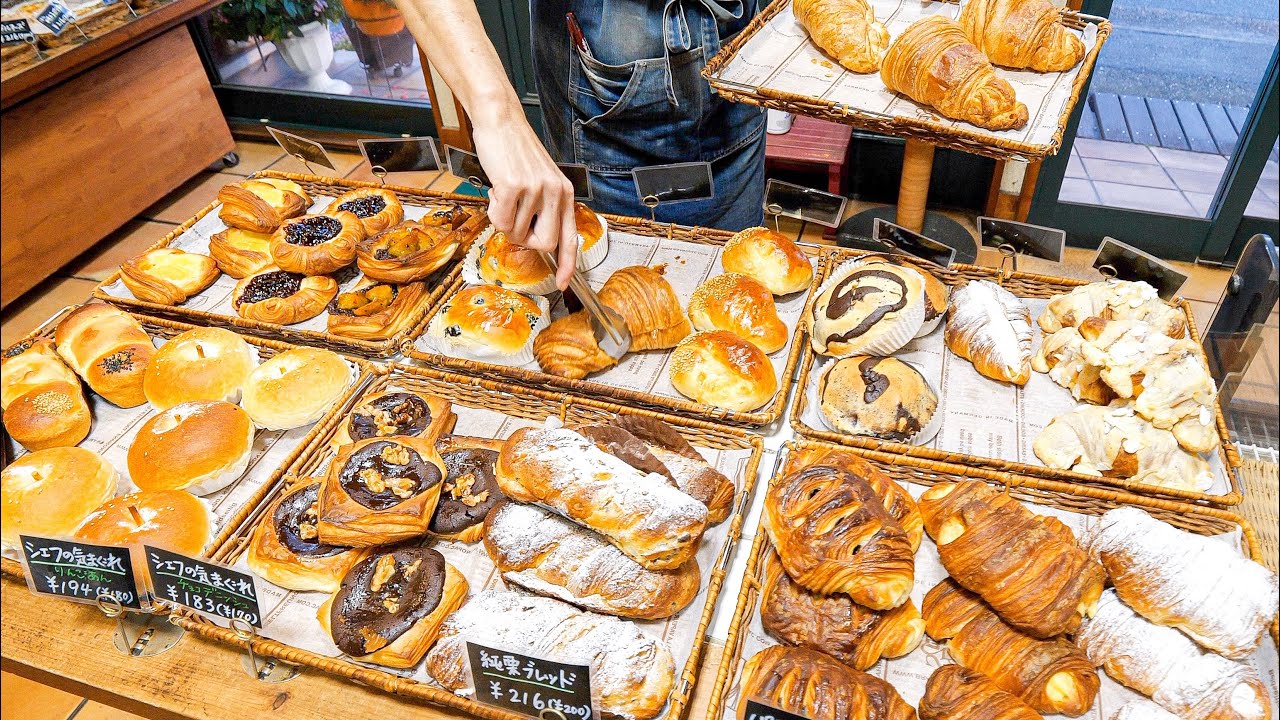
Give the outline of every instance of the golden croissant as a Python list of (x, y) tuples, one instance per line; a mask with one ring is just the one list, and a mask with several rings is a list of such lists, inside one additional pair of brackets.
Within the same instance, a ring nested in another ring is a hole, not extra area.
[(692, 326), (681, 308), (680, 301), (670, 283), (663, 277), (666, 265), (642, 266), (624, 267), (614, 272), (599, 290), (599, 300), (622, 316), (632, 337), (630, 352), (672, 348), (692, 332)]
[(944, 665), (936, 670), (928, 681), (918, 707), (920, 720), (1040, 720), (1041, 716), (1017, 697), (1000, 689), (986, 676), (958, 665)]
[(890, 40), (886, 27), (875, 18), (874, 12), (867, 0), (794, 0), (793, 12), (798, 22), (803, 26), (817, 46), (833, 57), (845, 68), (855, 73), (871, 73), (878, 70)]
[(1084, 57), (1086, 50), (1083, 42), (1059, 22), (1061, 10), (1046, 0), (970, 0), (963, 7), (958, 20), (966, 35), (994, 64), (1006, 67), (1044, 72), (1059, 72), (1071, 69)]

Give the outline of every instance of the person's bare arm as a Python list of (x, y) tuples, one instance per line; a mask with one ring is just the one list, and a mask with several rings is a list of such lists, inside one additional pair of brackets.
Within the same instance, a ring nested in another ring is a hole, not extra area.
[(577, 248), (572, 186), (556, 166), (527, 120), (522, 106), (485, 31), (473, 0), (396, 0), (412, 34), (470, 116), (478, 157), (491, 182), (489, 215), (495, 227), (516, 243), (558, 254), (558, 285), (565, 287), (574, 265)]

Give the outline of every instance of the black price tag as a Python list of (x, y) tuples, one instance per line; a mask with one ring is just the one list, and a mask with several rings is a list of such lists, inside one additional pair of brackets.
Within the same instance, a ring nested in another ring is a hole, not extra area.
[(203, 614), (231, 620), (240, 619), (261, 629), (261, 613), (252, 576), (216, 563), (196, 559), (151, 546), (144, 546), (148, 573), (156, 599), (182, 605)]
[(476, 698), (484, 703), (537, 718), (559, 718), (557, 712), (567, 720), (593, 720), (598, 717), (592, 697), (589, 664), (567, 664), (491, 648), (468, 641), (467, 648), (471, 674)]
[(27, 19), (16, 19), (12, 20), (0, 21), (0, 44), (9, 45), (34, 42), (36, 38)]
[(448, 168), (452, 174), (475, 185), (478, 180), (480, 187), (492, 187), (491, 182), (480, 162), (476, 154), (453, 146), (445, 145)]
[(945, 268), (950, 266), (956, 253), (955, 249), (925, 236), (879, 218), (876, 218), (873, 225), (872, 241), (888, 252), (909, 255)]
[(593, 199), (593, 193), (589, 177), (589, 172), (586, 166), (582, 164), (566, 163), (556, 163), (565, 176), (573, 184), (575, 201), (589, 201)]
[(36, 20), (49, 29), (55, 36), (59, 36), (76, 18), (75, 14), (63, 3), (59, 0), (53, 0), (37, 15)]
[(714, 184), (710, 162), (689, 162), (633, 168), (632, 173), (638, 196), (642, 203), (650, 199), (662, 204), (709, 199), (714, 196)]
[(267, 126), (267, 130), (286, 153), (294, 157), (300, 157), (305, 163), (323, 166), (336, 171), (336, 167), (330, 159), (325, 150), (319, 143), (288, 132)]
[(387, 173), (404, 172), (437, 171), (441, 168), (439, 152), (435, 138), (429, 137), (412, 137), (406, 138), (372, 139), (361, 139), (357, 141), (363, 155), (371, 167), (382, 167)]
[(1156, 288), (1159, 297), (1165, 300), (1171, 299), (1188, 279), (1187, 275), (1178, 271), (1165, 262), (1136, 248), (1106, 236), (1099, 247), (1092, 266), (1107, 275), (1107, 271), (1102, 268), (1107, 267), (1113, 270), (1115, 279), (1130, 281), (1144, 281)]
[(755, 700), (746, 700), (744, 710), (741, 716), (744, 720), (809, 720), (803, 716), (795, 713), (781, 710)]
[(137, 582), (128, 548), (99, 545), (23, 535), (19, 535), (22, 557), (29, 588), (34, 592), (86, 603), (95, 603), (101, 594), (112, 595), (124, 608), (141, 609), (142, 605)]
[(997, 248), (1007, 245), (1013, 248), (1016, 253), (1057, 262), (1061, 262), (1065, 246), (1066, 234), (1063, 230), (1007, 220), (987, 217), (978, 217), (977, 221), (981, 239), (981, 243), (984, 247)]
[(764, 207), (767, 214), (790, 217), (834, 228), (840, 226), (848, 199), (842, 196), (802, 186), (771, 179), (766, 184)]

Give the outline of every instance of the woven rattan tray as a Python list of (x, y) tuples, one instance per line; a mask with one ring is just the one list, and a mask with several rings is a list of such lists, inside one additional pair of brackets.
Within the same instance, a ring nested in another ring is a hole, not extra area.
[[(966, 123), (952, 123), (925, 110), (915, 116), (886, 114), (853, 107), (827, 98), (801, 95), (776, 88), (750, 86), (728, 80), (722, 75), (733, 60), (777, 15), (788, 7), (790, 0), (775, 0), (753, 19), (751, 23), (708, 62), (701, 72), (716, 92), (730, 100), (819, 118), (891, 136), (920, 140), (933, 145), (1000, 159), (1015, 158), (1034, 160), (1056, 153), (1060, 147), (1065, 126), (1088, 80), (1100, 50), (1112, 28), (1110, 22), (1101, 18), (1088, 18), (1097, 28), (1096, 42), (1084, 58), (1065, 103), (1056, 117), (1056, 129), (1050, 141), (1043, 144), (1034, 144), (1001, 136)], [(1085, 22), (1084, 18), (1074, 13), (1069, 13), (1072, 22)]]
[[(881, 452), (853, 449), (855, 453), (904, 487), (909, 483), (924, 487), (965, 478), (979, 479), (1004, 489), (1025, 504), (1043, 506), (1081, 515), (1097, 516), (1120, 506), (1137, 506), (1158, 519), (1187, 531), (1202, 535), (1215, 535), (1235, 531), (1240, 533), (1241, 550), (1255, 561), (1262, 562), (1256, 532), (1245, 519), (1227, 511), (1109, 490), (1008, 474), (995, 478), (975, 472), (973, 468)], [(708, 720), (732, 717), (730, 706), (736, 702), (748, 631), (758, 615), (764, 580), (764, 563), (773, 546), (762, 527), (757, 533), (747, 560), (745, 572), (707, 713)], [(786, 473), (793, 454), (805, 450), (837, 449), (829, 444), (798, 439), (783, 447), (779, 473), (769, 480), (771, 484)], [(867, 672), (883, 678), (889, 673), (884, 660)], [(912, 655), (929, 652), (927, 647), (931, 641), (927, 639)], [(1273, 622), (1270, 635), (1275, 640), (1277, 627)]]
[[(412, 312), (412, 318), (403, 331), (383, 340), (365, 340), (329, 333), (247, 319), (234, 314), (214, 313), (181, 305), (169, 306), (140, 300), (130, 295), (111, 294), (104, 289), (120, 281), (120, 271), (115, 272), (95, 288), (94, 297), (140, 313), (201, 325), (225, 327), (249, 334), (300, 344), (322, 347), (340, 352), (368, 357), (388, 357), (396, 354), (403, 343), (413, 337), (422, 320), (442, 297), (458, 272), (460, 263), (450, 262), (425, 281), (430, 290)], [(476, 215), (465, 227), (468, 233), (464, 250), (487, 226), (483, 202), (474, 197), (417, 189), (410, 187), (264, 170), (253, 177), (283, 178), (297, 182), (312, 196), (333, 196), (360, 187), (381, 187), (393, 191), (404, 205), (424, 207), (450, 203), (472, 209)], [(218, 209), (221, 203), (214, 201), (151, 248), (166, 247), (175, 242), (198, 222)]]
[[(1242, 461), (1233, 443), (1220, 407), (1215, 404), (1216, 423), (1221, 441), (1219, 454), (1230, 491), (1221, 495), (1161, 487), (1121, 478), (1106, 478), (1065, 470), (1055, 470), (1039, 464), (987, 457), (839, 433), (823, 427), (811, 426), (804, 418), (810, 412), (807, 389), (812, 379), (818, 356), (807, 348), (800, 366), (797, 389), (793, 398), (790, 422), (796, 432), (806, 437), (854, 447), (882, 450), (946, 462), (968, 465), (986, 469), (992, 479), (1000, 480), (999, 473), (1008, 472), (1094, 486), (1119, 488), (1132, 493), (1176, 498), (1185, 502), (1204, 503), (1227, 506), (1240, 504), (1242, 496), (1238, 470)], [(1025, 273), (1002, 274), (998, 269), (954, 263), (950, 268), (932, 273), (946, 284), (953, 287), (971, 279), (997, 281), (1017, 296), (1025, 298), (1048, 298), (1088, 283), (1081, 280)], [(1199, 347), (1200, 341), (1189, 304), (1179, 297), (1174, 303), (1186, 314), (1189, 336)], [(832, 250), (826, 265), (832, 270), (846, 260), (864, 254), (858, 251)], [(940, 402), (946, 403), (945, 389), (939, 394)], [(808, 330), (808, 317), (802, 325)], [(807, 331), (804, 343), (808, 347)]]
[[(402, 352), (405, 357), (431, 367), (554, 392), (567, 392), (594, 398), (604, 398), (661, 413), (741, 426), (762, 426), (773, 422), (783, 415), (789, 382), (801, 353), (800, 328), (812, 298), (812, 288), (803, 295), (804, 308), (799, 316), (801, 320), (793, 329), (790, 345), (783, 360), (778, 392), (767, 405), (750, 412), (732, 411), (697, 402), (682, 396), (668, 395), (615, 386), (595, 376), (579, 380), (568, 379), (525, 368), (504, 366), (434, 353), (413, 342), (406, 342)], [(632, 217), (606, 215), (611, 236), (620, 233), (721, 247), (735, 233), (713, 229), (663, 224)], [(422, 326), (413, 331), (413, 337), (422, 337), (432, 316), (454, 295), (467, 285), (459, 274), (432, 311), (424, 317)], [(817, 287), (825, 273), (825, 256), (816, 246), (800, 245), (806, 253), (816, 257), (813, 287)], [(694, 288), (675, 287), (682, 303), (687, 306), (688, 296)], [(648, 355), (671, 351), (649, 351)]]
[[(659, 417), (677, 428), (694, 446), (747, 452), (740, 477), (734, 478), (739, 490), (732, 516), (724, 522), (728, 534), (716, 552), (714, 566), (702, 568), (707, 583), (706, 598), (701, 607), (691, 606), (682, 612), (699, 614), (690, 654), (675, 679), (665, 718), (680, 718), (690, 700), (698, 675), (707, 632), (733, 551), (739, 537), (762, 453), (762, 441), (757, 435), (700, 421), (660, 416), (649, 411), (578, 398), (561, 393), (549, 393), (426, 369), (393, 365), (390, 373), (378, 378), (364, 388), (361, 397), (393, 387), (435, 395), (451, 401), (454, 406), (491, 410), (514, 419), (539, 422), (548, 417), (556, 417), (567, 423), (607, 420), (617, 414)], [(338, 657), (331, 657), (263, 638), (253, 639), (253, 651), (337, 675), (389, 692), (465, 711), (483, 718), (513, 718), (520, 717), (456, 695), (432, 685)], [(276, 489), (281, 492), (296, 479), (310, 477), (326, 465), (333, 456), (331, 442), (339, 424), (330, 422), (296, 461)], [(172, 621), (203, 636), (242, 649), (246, 643), (233, 631), (196, 616), (181, 612)], [(246, 549), (256, 517), (251, 519), (214, 556), (232, 564)], [(455, 432), (467, 435), (461, 417)], [(273, 498), (267, 497), (260, 507), (263, 512)]]

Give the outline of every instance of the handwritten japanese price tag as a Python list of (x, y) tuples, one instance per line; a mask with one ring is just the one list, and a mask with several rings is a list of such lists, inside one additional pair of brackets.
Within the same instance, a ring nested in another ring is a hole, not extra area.
[(56, 36), (60, 36), (67, 26), (76, 20), (76, 15), (60, 0), (53, 0), (41, 10), (35, 19), (45, 26)]
[(746, 700), (745, 709), (742, 715), (743, 720), (808, 720), (804, 716), (778, 709), (755, 700)]
[(487, 704), (538, 718), (557, 720), (595, 720), (599, 715), (594, 703), (591, 688), (590, 666), (564, 663), (491, 648), (468, 641), (467, 650), (476, 699)]
[(113, 595), (124, 608), (138, 609), (142, 606), (137, 582), (128, 548), (97, 545), (31, 536), (19, 536), (28, 585), (33, 592), (85, 603), (95, 603), (101, 594)]
[(181, 605), (203, 614), (228, 620), (240, 619), (258, 628), (262, 627), (261, 612), (252, 576), (209, 561), (199, 560), (151, 546), (144, 546), (148, 573), (156, 599)]
[(9, 45), (35, 42), (35, 36), (27, 19), (15, 19), (0, 22), (0, 44)]

